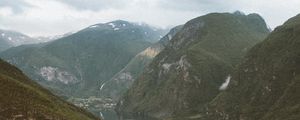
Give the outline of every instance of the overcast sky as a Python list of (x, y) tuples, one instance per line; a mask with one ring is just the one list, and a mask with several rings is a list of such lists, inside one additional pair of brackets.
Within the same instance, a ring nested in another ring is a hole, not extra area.
[(103, 23), (118, 19), (120, 19), (135, 22), (144, 22), (151, 25), (159, 27), (167, 27), (182, 24), (193, 18), (212, 12), (232, 12), (239, 10), (247, 14), (250, 13), (258, 13), (263, 17), (264, 17), (268, 25), (273, 28), (281, 24), (289, 18), (294, 16), (300, 13), (300, 0), (0, 0), (0, 29), (7, 29), (21, 32), (31, 36), (39, 36), (44, 35), (44, 36), (60, 34), (72, 31), (76, 31), (93, 24), (99, 23)]

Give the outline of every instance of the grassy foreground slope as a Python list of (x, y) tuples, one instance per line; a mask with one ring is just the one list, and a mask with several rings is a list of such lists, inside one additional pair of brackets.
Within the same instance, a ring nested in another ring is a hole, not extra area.
[(23, 74), (20, 70), (13, 66), (1, 60), (0, 61), (0, 119), (36, 119), (41, 120), (54, 119), (77, 120), (94, 120), (98, 119), (91, 114), (66, 102), (55, 96), (47, 90), (43, 88), (39, 85), (31, 80)]

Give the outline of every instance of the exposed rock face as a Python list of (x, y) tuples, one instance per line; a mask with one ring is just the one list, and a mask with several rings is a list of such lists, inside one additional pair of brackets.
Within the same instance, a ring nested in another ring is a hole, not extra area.
[(72, 74), (66, 71), (62, 70), (58, 68), (54, 68), (49, 66), (47, 67), (42, 67), (39, 72), (40, 72), (40, 74), (45, 80), (50, 81), (57, 81), (61, 82), (65, 84), (74, 83), (78, 82), (78, 80), (75, 75)]
[(129, 113), (144, 114), (161, 118), (170, 117), (176, 115), (183, 115), (195, 113), (213, 99), (221, 92), (219, 89), (232, 72), (234, 67), (238, 64), (249, 48), (262, 41), (269, 32), (263, 19), (257, 14), (244, 15), (240, 14), (218, 13), (214, 13), (199, 17), (194, 19), (185, 24), (183, 28), (175, 35), (163, 51), (159, 53), (141, 75), (137, 79), (129, 90), (120, 101), (116, 109), (121, 113)]
[(116, 101), (130, 88), (132, 84), (135, 80), (142, 72), (147, 65), (152, 61), (154, 57), (162, 51), (169, 42), (174, 35), (182, 28), (182, 25), (179, 25), (170, 30), (168, 34), (161, 38), (161, 40), (147, 48), (143, 51), (138, 54), (132, 59), (130, 61), (121, 71), (116, 74), (108, 81), (102, 84), (101, 87), (102, 88), (100, 92), (101, 95), (106, 97), (113, 98), (114, 101)]

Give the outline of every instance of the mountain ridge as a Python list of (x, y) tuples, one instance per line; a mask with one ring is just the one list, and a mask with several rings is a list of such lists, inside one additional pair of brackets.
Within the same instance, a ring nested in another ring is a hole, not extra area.
[(0, 29), (0, 52), (1, 52), (8, 49), (12, 47), (15, 47), (21, 45), (27, 44), (31, 44), (36, 42), (36, 40), (26, 35), (19, 32), (17, 32), (9, 30), (4, 30)]
[(120, 71), (116, 74), (109, 80), (102, 84), (100, 88), (100, 94), (104, 95), (110, 98), (113, 98), (114, 101), (117, 101), (122, 94), (126, 92), (134, 81), (142, 72), (145, 67), (153, 60), (155, 56), (161, 52), (169, 42), (174, 35), (182, 28), (182, 24), (171, 29), (168, 34), (167, 34), (158, 41), (147, 48), (143, 51), (139, 53), (129, 61), (129, 63)]
[[(120, 113), (132, 113), (149, 115), (153, 117), (162, 118), (168, 117), (179, 114), (183, 114), (197, 111), (198, 107), (203, 106), (216, 96), (220, 92), (219, 87), (233, 70), (233, 68), (237, 65), (249, 48), (253, 46), (264, 39), (269, 32), (265, 22), (259, 15), (259, 17), (251, 15), (239, 15), (227, 13), (211, 13), (188, 21), (184, 26), (173, 38), (163, 51), (159, 53), (145, 70), (133, 84), (129, 90), (119, 102), (116, 110)], [(207, 96), (204, 98), (193, 96)], [(262, 27), (259, 25), (265, 25)]]
[(203, 112), (207, 112), (207, 114), (200, 118), (205, 120), (224, 119), (226, 118), (234, 120), (241, 119), (245, 119), (270, 120), (268, 119), (281, 120), (286, 119), (295, 120), (300, 118), (299, 114), (300, 109), (299, 104), (300, 97), (299, 85), (300, 81), (299, 76), (299, 51), (300, 41), (299, 43), (300, 36), (298, 35), (300, 26), (300, 16), (297, 15), (278, 27), (262, 42), (253, 47), (249, 52), (239, 67), (235, 71), (235, 73), (232, 78), (232, 81), (229, 85), (229, 89), (221, 93), (212, 101), (211, 101)]

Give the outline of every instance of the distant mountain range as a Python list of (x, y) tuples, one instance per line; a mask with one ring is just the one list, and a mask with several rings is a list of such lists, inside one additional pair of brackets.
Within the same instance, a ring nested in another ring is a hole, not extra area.
[[(98, 119), (88, 113), (65, 102), (48, 91), (52, 92), (62, 98), (102, 116), (102, 109), (109, 115), (114, 107), (120, 117), (114, 116), (110, 118), (123, 118), (127, 120), (126, 116), (138, 116), (138, 119), (146, 117), (168, 120), (300, 120), (300, 14), (294, 17), (272, 31), (269, 30), (265, 21), (259, 14), (253, 13), (247, 15), (238, 11), (233, 13), (212, 13), (195, 18), (182, 25), (166, 30), (153, 27), (146, 24), (140, 24), (119, 20), (92, 25), (75, 33), (68, 33), (60, 36), (32, 38), (20, 33), (9, 31), (0, 30), (0, 57), (8, 62), (0, 61), (0, 119), (68, 119), (73, 120)], [(24, 74), (19, 70), (8, 63), (15, 65), (24, 72)], [(29, 79), (30, 78), (40, 84), (39, 85)], [(44, 89), (40, 85), (48, 89)]]
[(28, 36), (18, 32), (4, 30), (0, 30), (0, 52), (8, 49), (12, 47), (13, 47), (25, 44), (31, 44), (36, 42), (35, 39), (32, 38)]
[(166, 30), (159, 29), (143, 24), (138, 24), (120, 20), (118, 20), (102, 24), (96, 24), (88, 27), (75, 33), (51, 42), (41, 44), (25, 45), (13, 48), (1, 53), (1, 57), (7, 61), (17, 66), (25, 72), (29, 77), (58, 94), (66, 96), (86, 97), (93, 96), (100, 96), (100, 86), (125, 67), (128, 62), (136, 55), (148, 47), (153, 43), (159, 40), (166, 32)]
[(51, 36), (44, 37), (46, 36), (34, 37), (30, 37), (22, 33), (14, 31), (6, 30), (1, 30), (0, 28), (0, 52), (4, 51), (12, 47), (21, 46), (19, 45), (36, 44), (48, 42), (59, 39), (60, 38), (65, 37), (72, 34), (74, 33), (72, 32), (61, 35)]
[(33, 37), (37, 42), (38, 43), (43, 43), (53, 41), (61, 38), (66, 37), (75, 33), (77, 32), (69, 32), (61, 35), (46, 36), (43, 36)]

